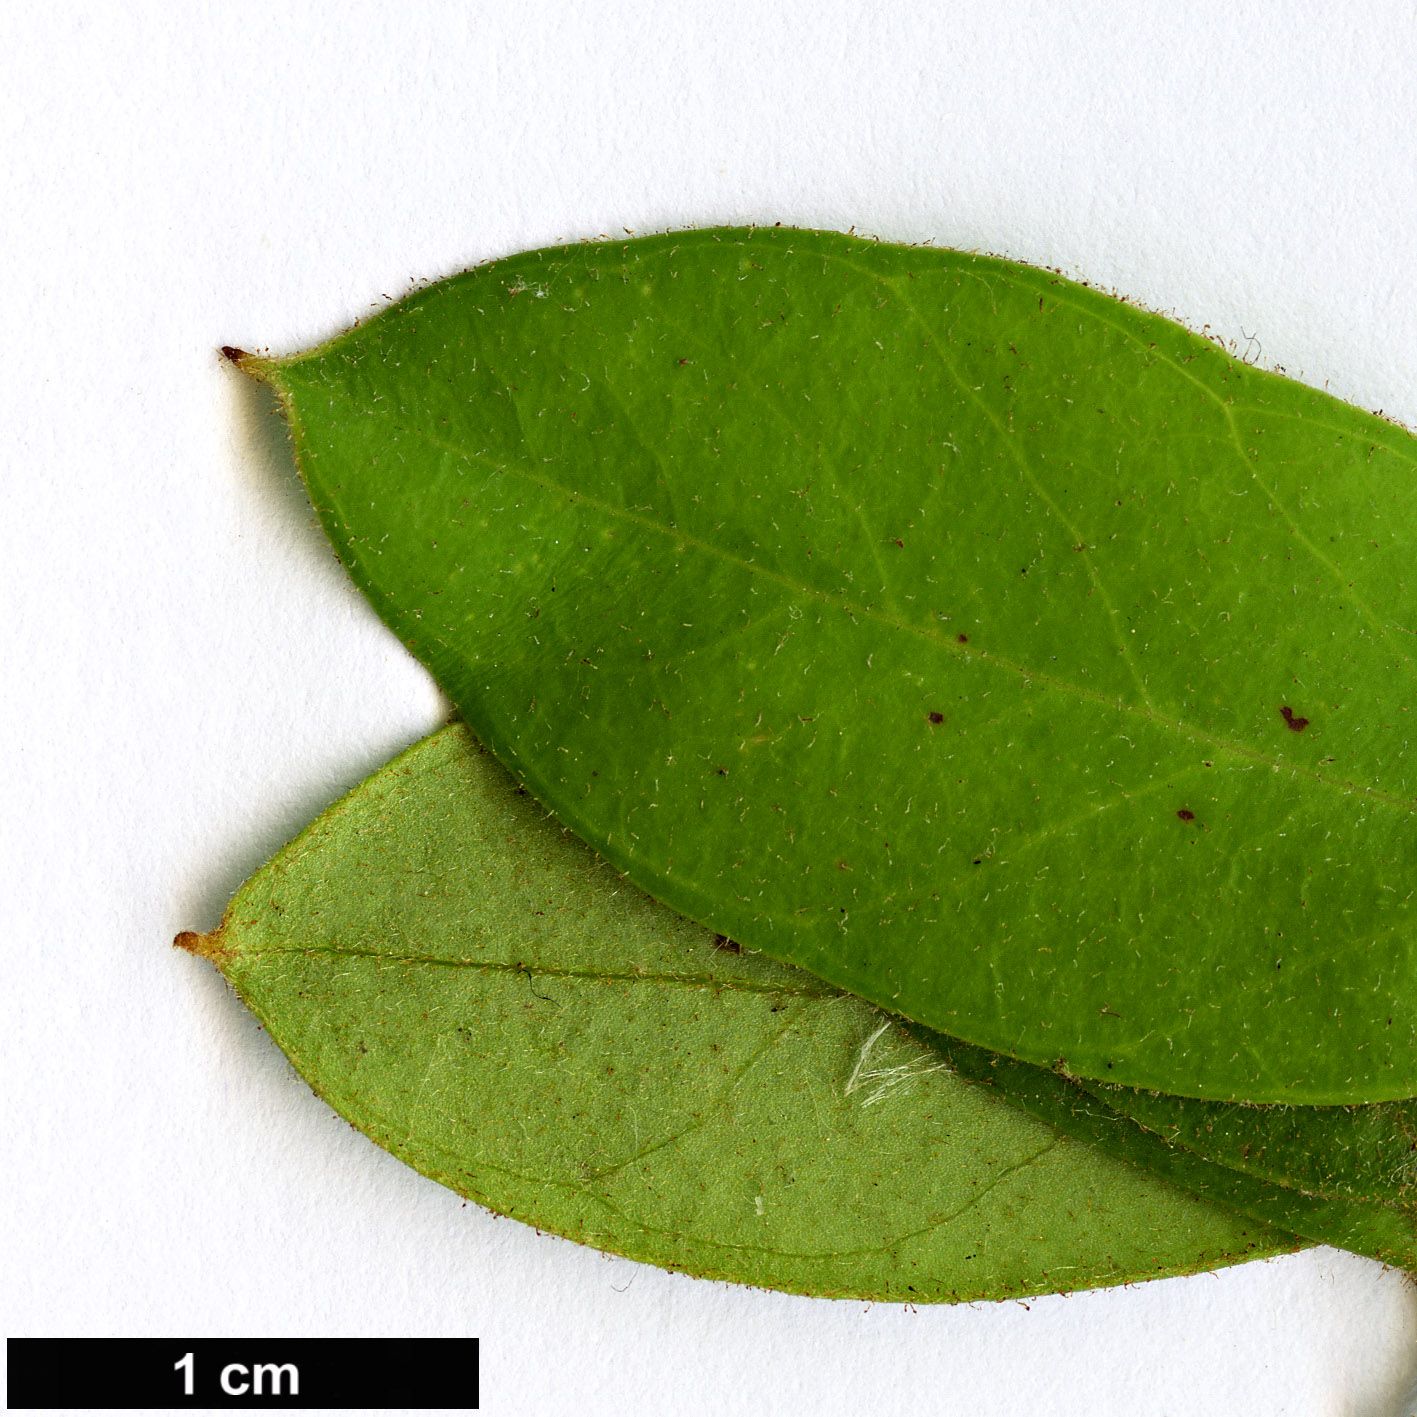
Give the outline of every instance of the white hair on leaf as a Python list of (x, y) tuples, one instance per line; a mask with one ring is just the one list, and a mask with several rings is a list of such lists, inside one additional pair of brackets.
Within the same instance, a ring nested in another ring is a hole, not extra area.
[(949, 1064), (942, 1060), (927, 1061), (928, 1053), (923, 1050), (908, 1062), (884, 1067), (867, 1067), (868, 1060), (877, 1041), (892, 1028), (891, 1020), (886, 1020), (864, 1040), (859, 1050), (855, 1064), (843, 1090), (845, 1097), (871, 1085), (873, 1089), (863, 1100), (862, 1107), (873, 1106), (901, 1085), (936, 1072), (949, 1071)]

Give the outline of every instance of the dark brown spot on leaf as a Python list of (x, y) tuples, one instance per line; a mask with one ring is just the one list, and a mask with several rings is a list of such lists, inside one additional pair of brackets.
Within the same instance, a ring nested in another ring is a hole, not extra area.
[(962, 644), (968, 642), (968, 638), (967, 634), (961, 633), (957, 635), (957, 642)]
[(223, 345), (220, 350), (223, 357), (234, 364), (239, 364), (242, 359), (249, 357), (247, 352), (237, 347)]
[(943, 714), (937, 711), (931, 711), (928, 716), (930, 724), (939, 724), (943, 722), (944, 718)]
[(714, 938), (715, 948), (729, 953), (741, 954), (741, 945), (722, 934), (716, 934)]
[(1287, 726), (1294, 732), (1302, 732), (1308, 725), (1310, 721), (1306, 718), (1296, 716), (1291, 708), (1286, 705), (1281, 707), (1279, 711)]
[(1189, 822), (1194, 820), (1195, 814), (1187, 808), (1181, 808), (1176, 813), (1177, 817), (1184, 822)]

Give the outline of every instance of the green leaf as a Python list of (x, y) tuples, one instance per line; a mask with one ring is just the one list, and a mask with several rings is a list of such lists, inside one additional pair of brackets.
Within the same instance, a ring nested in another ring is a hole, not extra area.
[(911, 1024), (911, 1033), (934, 1049), (961, 1078), (989, 1085), (1016, 1106), (1071, 1136), (1177, 1184), (1192, 1193), (1311, 1240), (1347, 1249), (1411, 1271), (1417, 1271), (1417, 1206), (1360, 1198), (1336, 1188), (1326, 1196), (1276, 1182), (1252, 1168), (1233, 1168), (1209, 1159), (1211, 1154), (1172, 1144), (1169, 1132), (1160, 1134), (1106, 1103), (1111, 1095), (1024, 1062), (993, 1054)]
[(1394, 1203), (1417, 1204), (1417, 1103), (1412, 1100), (1345, 1107), (1296, 1107), (1214, 1103), (1093, 1083), (1087, 1089), (1110, 1106), (1166, 1140), (1232, 1168), (1313, 1194)]
[(532, 252), (443, 281), (305, 356), (241, 361), (281, 393), (312, 500), (355, 580), (497, 754), (557, 816), (650, 893), (712, 928), (950, 1035), (1074, 1075), (1215, 1100), (1341, 1105), (1417, 1095), (1417, 439), (1378, 418), (1243, 362), (1174, 324), (1051, 274), (990, 258), (791, 230), (731, 230)]
[(1293, 1238), (1204, 1201), (1065, 1137), (949, 1073), (936, 1056), (870, 1007), (768, 957), (742, 952), (645, 897), (548, 817), (461, 727), (451, 727), (407, 752), (322, 817), (240, 889), (217, 933), (177, 941), (215, 961), (316, 1092), (373, 1139), (424, 1173), (488, 1207), (597, 1247), (691, 1273), (813, 1294), (901, 1300), (978, 1299), (1086, 1287), (1202, 1269), (1295, 1247)]

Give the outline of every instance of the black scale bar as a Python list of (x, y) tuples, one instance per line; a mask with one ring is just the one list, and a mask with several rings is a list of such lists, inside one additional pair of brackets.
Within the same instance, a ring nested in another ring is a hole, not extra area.
[(8, 1410), (155, 1410), (188, 1408), (476, 1410), (479, 1404), (479, 1339), (105, 1339), (9, 1338), (8, 1343)]

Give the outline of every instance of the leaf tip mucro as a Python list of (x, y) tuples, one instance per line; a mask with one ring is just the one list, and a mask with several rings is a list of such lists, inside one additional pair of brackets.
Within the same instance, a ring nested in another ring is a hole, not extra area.
[(179, 932), (173, 939), (173, 946), (208, 960), (220, 969), (231, 958), (232, 952), (225, 944), (222, 938), (223, 932), (219, 929), (208, 934), (186, 931)]
[(266, 381), (273, 361), (269, 357), (251, 353), (239, 347), (228, 345), (223, 345), (218, 348), (222, 359), (242, 372), (262, 381)]

